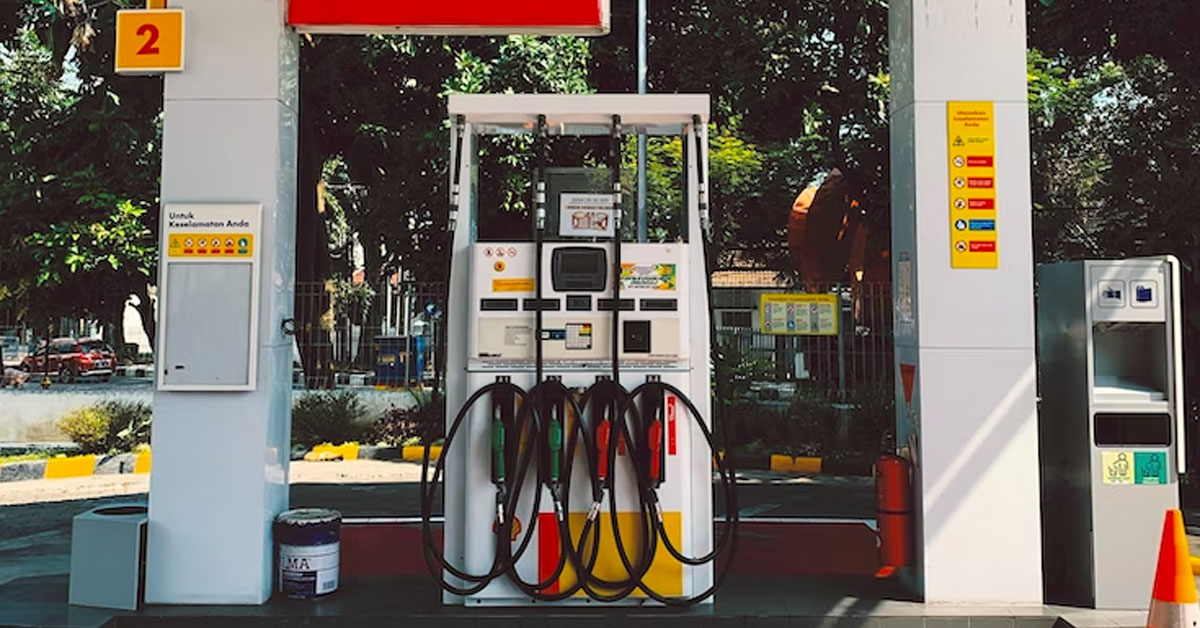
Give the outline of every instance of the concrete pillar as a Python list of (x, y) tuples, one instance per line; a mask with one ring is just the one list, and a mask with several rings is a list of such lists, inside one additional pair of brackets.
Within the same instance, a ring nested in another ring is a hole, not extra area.
[(287, 475), (289, 458), (292, 340), (281, 331), (281, 322), (293, 314), (298, 82), (297, 37), (284, 25), (284, 0), (171, 0), (171, 6), (187, 11), (186, 70), (166, 77), (162, 188), (162, 203), (260, 203), (263, 208), (260, 291), (257, 389), (252, 392), (226, 393), (156, 392), (145, 599), (149, 603), (258, 604), (270, 597), (272, 585), (271, 521), (288, 506)]
[[(898, 445), (916, 460), (917, 566), (913, 573), (927, 603), (1041, 603), (1042, 585), (1031, 234), (1030, 156), (1026, 88), (1026, 42), (1025, 3), (1008, 0), (895, 0), (890, 4), (893, 273), (895, 281)], [(978, 101), (977, 113), (986, 114), (988, 102), (994, 107), (994, 134), (977, 127), (975, 134), (995, 140), (978, 146), (980, 155), (994, 155), (994, 193), (954, 185), (959, 176), (991, 178), (990, 168), (967, 171), (954, 163), (956, 134), (948, 132), (948, 102)], [(985, 232), (993, 212), (955, 207), (958, 198), (995, 197), (994, 233)], [(952, 253), (960, 241), (967, 254), (955, 256), (983, 268), (952, 267)], [(983, 243), (973, 255), (975, 242), (996, 241), (994, 256)], [(905, 395), (905, 379), (912, 383), (911, 403)]]

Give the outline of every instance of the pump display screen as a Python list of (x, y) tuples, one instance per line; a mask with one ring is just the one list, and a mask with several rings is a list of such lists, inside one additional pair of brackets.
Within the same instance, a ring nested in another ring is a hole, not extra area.
[(554, 250), (552, 260), (552, 282), (555, 291), (603, 292), (606, 288), (606, 281), (608, 266), (606, 249), (591, 247), (568, 247)]

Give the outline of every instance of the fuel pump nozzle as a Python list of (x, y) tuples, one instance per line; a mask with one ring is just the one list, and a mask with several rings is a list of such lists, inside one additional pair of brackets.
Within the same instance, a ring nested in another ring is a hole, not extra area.
[(493, 418), (491, 430), (491, 470), (492, 482), (496, 486), (497, 516), (497, 525), (504, 525), (504, 503), (507, 496), (506, 483), (506, 466), (505, 462), (506, 446), (506, 429), (501, 406), (498, 404), (493, 407)]

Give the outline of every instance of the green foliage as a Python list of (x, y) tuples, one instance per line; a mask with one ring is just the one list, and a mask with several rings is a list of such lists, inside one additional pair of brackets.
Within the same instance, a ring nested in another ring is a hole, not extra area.
[[(139, 294), (147, 307), (146, 288), (152, 281), (156, 252), (157, 212), (146, 211), (157, 205), (161, 98), (161, 79), (116, 77), (112, 73), (112, 30), (117, 6), (111, 4), (89, 9), (79, 0), (21, 2), (0, 24), (0, 166), (0, 219), (8, 228), (0, 232), (0, 308), (11, 308), (21, 319), (40, 328), (52, 317), (71, 316), (119, 326), (128, 295)], [(153, 313), (145, 306), (142, 319), (153, 336)]]
[(326, 442), (336, 444), (361, 441), (365, 433), (366, 408), (355, 391), (343, 390), (334, 392), (323, 391), (304, 394), (294, 402), (292, 420), (292, 443), (307, 448)]
[(58, 429), (72, 441), (79, 445), (83, 454), (96, 454), (109, 452), (116, 444), (110, 426), (111, 415), (96, 406), (89, 406), (72, 411), (58, 421)]
[(437, 403), (427, 400), (422, 401), (416, 406), (404, 409), (393, 408), (386, 413), (372, 424), (366, 440), (371, 443), (388, 446), (407, 446), (424, 444), (440, 438), (445, 410), (444, 397), (439, 397)]
[(117, 400), (109, 400), (99, 403), (98, 407), (109, 416), (110, 429), (116, 442), (116, 451), (127, 452), (135, 451), (139, 446), (150, 444), (152, 421), (152, 409), (150, 405), (142, 402)]
[(149, 444), (152, 413), (150, 406), (145, 403), (113, 400), (107, 400), (96, 404), (74, 410), (59, 420), (57, 426), (62, 433), (79, 446), (83, 454), (101, 454), (133, 451), (138, 445)]

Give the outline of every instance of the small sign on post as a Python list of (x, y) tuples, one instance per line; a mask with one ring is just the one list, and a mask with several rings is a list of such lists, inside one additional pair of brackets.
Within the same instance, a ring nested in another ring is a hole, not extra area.
[(115, 71), (120, 74), (146, 74), (183, 71), (184, 61), (184, 11), (180, 9), (140, 9), (118, 11), (116, 25), (117, 36), (115, 60)]

